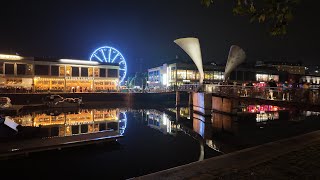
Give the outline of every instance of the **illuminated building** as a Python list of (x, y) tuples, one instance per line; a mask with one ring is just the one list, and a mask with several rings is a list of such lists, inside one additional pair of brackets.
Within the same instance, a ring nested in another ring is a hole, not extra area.
[[(154, 89), (161, 89), (175, 86), (179, 86), (187, 84), (199, 84), (200, 75), (196, 67), (193, 63), (189, 62), (182, 61), (176, 58), (173, 62), (166, 63), (161, 66), (153, 68), (148, 69), (148, 87)], [(209, 83), (221, 81), (224, 78), (223, 73), (224, 70), (223, 67), (217, 66), (211, 64), (207, 64), (203, 66), (204, 70), (204, 83)]]
[[(200, 76), (198, 71), (195, 65), (190, 62), (183, 61), (179, 59), (173, 60), (160, 66), (148, 69), (148, 87), (151, 89), (163, 89), (176, 86), (180, 87), (184, 85), (195, 85), (199, 84), (199, 80)], [(255, 82), (255, 84), (262, 82), (264, 83), (269, 81), (272, 79), (278, 82), (283, 82), (287, 80), (285, 75), (279, 72), (276, 68), (272, 67), (258, 67), (252, 64), (240, 64), (235, 70), (230, 73), (230, 78), (228, 79), (232, 82), (235, 81), (239, 83)], [(214, 84), (220, 82), (224, 80), (224, 75), (225, 65), (218, 65), (214, 63), (208, 63), (203, 65), (204, 71), (204, 84)]]
[(46, 91), (55, 92), (84, 92), (107, 91), (116, 91), (119, 84), (119, 64), (115, 63), (89, 61), (85, 60), (67, 59), (42, 58), (32, 57), (25, 57), (14, 55), (6, 55), (0, 54), (0, 87), (2, 92), (48, 92)]
[(280, 62), (269, 62), (257, 61), (256, 66), (261, 66), (274, 67), (279, 71), (286, 72), (290, 74), (303, 75), (305, 74), (306, 67), (301, 64), (302, 63), (298, 63)]

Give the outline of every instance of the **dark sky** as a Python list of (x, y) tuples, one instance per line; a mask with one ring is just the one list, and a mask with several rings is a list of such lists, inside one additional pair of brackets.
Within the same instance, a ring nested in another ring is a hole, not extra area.
[(291, 62), (300, 60), (306, 64), (319, 64), (318, 59), (320, 36), (319, 20), (316, 14), (320, 3), (315, 0), (304, 0), (295, 13), (295, 20), (290, 24), (287, 37), (270, 37), (265, 26), (257, 23), (250, 24), (248, 18), (232, 15), (231, 3), (225, 3), (221, 0), (216, 0), (214, 7), (206, 8), (200, 4), (200, 0), (100, 0), (81, 1), (57, 0), (53, 1), (11, 0), (1, 4), (0, 15), (1, 20), (0, 37), (0, 53), (13, 53), (17, 52), (21, 55), (32, 56), (50, 56), (68, 58), (88, 59), (90, 55), (97, 47), (107, 45), (117, 48), (126, 58), (129, 72), (137, 71), (158, 65), (179, 55), (181, 57), (187, 57), (183, 51), (172, 41), (177, 38), (191, 36), (199, 38), (204, 62), (214, 61), (220, 63), (225, 63), (230, 46), (235, 44), (245, 49), (248, 57), (247, 61), (252, 62), (258, 60), (277, 60), (281, 59)]

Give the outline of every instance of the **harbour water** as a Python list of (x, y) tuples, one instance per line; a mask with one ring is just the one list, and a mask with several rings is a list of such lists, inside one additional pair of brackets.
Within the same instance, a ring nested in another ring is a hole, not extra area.
[[(15, 133), (2, 125), (0, 129), (1, 139), (1, 147), (5, 147), (8, 142), (19, 142), (16, 144), (22, 144), (30, 139), (43, 139), (62, 138), (72, 136), (77, 136), (109, 130), (124, 136), (114, 141), (53, 150), (30, 153), (26, 156), (16, 156), (1, 160), (2, 177), (37, 178), (55, 179), (60, 178), (91, 178), (124, 179), (139, 176), (216, 156), (249, 147), (309, 132), (320, 129), (319, 112), (294, 110), (281, 107), (266, 105), (249, 105), (240, 108), (238, 113), (229, 114), (214, 112), (211, 117), (204, 117), (197, 114), (188, 108), (134, 109), (124, 107), (116, 108), (83, 109), (68, 111), (52, 111), (32, 112), (10, 117), (16, 122), (25, 127), (24, 134)], [(38, 129), (33, 132), (33, 128)]]

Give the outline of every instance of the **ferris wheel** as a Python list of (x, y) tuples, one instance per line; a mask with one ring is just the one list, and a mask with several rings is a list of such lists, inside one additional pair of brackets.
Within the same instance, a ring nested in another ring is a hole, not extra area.
[(121, 84), (123, 81), (127, 73), (127, 67), (125, 59), (121, 53), (116, 49), (112, 47), (106, 46), (102, 46), (104, 47), (100, 47), (93, 52), (90, 57), (90, 61), (94, 61), (111, 63), (115, 63), (119, 64), (119, 80), (120, 80), (119, 84)]

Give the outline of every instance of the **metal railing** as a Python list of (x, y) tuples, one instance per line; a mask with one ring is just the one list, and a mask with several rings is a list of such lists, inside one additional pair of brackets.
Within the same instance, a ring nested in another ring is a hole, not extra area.
[(218, 85), (216, 86), (212, 86), (211, 92), (214, 93), (222, 95), (238, 97), (249, 97), (263, 99), (281, 101), (302, 102), (314, 104), (320, 104), (320, 96), (319, 89), (313, 89), (307, 88), (309, 89), (301, 88), (293, 88), (271, 87), (261, 87), (245, 86), (223, 85)]

